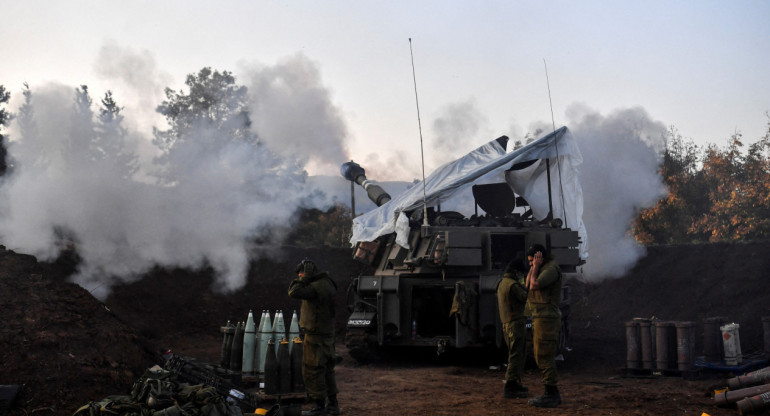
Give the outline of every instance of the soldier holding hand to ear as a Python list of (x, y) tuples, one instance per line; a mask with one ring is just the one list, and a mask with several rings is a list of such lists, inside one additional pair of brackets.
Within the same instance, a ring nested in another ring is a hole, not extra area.
[(535, 244), (528, 249), (527, 255), (530, 266), (526, 282), (529, 292), (527, 299), (527, 309), (532, 313), (533, 345), (534, 354), (537, 365), (541, 371), (545, 392), (542, 396), (529, 400), (529, 404), (536, 407), (554, 408), (561, 404), (562, 400), (557, 386), (558, 376), (555, 359), (558, 351), (558, 341), (561, 324), (561, 312), (559, 308), (562, 288), (562, 274), (557, 263), (541, 244)]
[(334, 318), (334, 299), (337, 289), (335, 282), (330, 278), (327, 272), (319, 272), (312, 260), (306, 259), (296, 266), (297, 279), (292, 280), (288, 290), (289, 297), (302, 300), (299, 325), (304, 334), (302, 371), (305, 388), (315, 405), (311, 410), (302, 412), (302, 416), (340, 415), (337, 397), (338, 390), (335, 377), (334, 362), (335, 355)]

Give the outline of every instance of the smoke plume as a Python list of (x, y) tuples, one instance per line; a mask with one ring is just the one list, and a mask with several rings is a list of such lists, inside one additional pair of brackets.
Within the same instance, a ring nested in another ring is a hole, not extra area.
[(323, 86), (318, 65), (303, 55), (297, 54), (280, 62), (273, 66), (256, 65), (247, 65), (245, 77), (252, 101), (251, 108), (251, 116), (259, 136), (269, 147), (282, 156), (296, 159), (302, 164), (310, 163), (316, 170), (324, 169), (337, 174), (340, 164), (348, 158), (347, 141), (347, 128), (338, 108), (331, 103), (331, 92)]
[(638, 108), (618, 110), (606, 116), (580, 105), (574, 105), (568, 110), (569, 126), (578, 142), (584, 159), (580, 179), (584, 195), (583, 219), (588, 233), (590, 256), (583, 270), (585, 279), (593, 281), (621, 276), (632, 267), (645, 253), (644, 247), (637, 243), (630, 231), (634, 219), (640, 210), (654, 205), (666, 192), (658, 171), (661, 160), (666, 127), (663, 123), (652, 120), (645, 110)]
[[(488, 137), (483, 137), (479, 140), (480, 132), (489, 136), (488, 130), (484, 127), (488, 125), (487, 119), (477, 107), (474, 101), (470, 100), (464, 102), (451, 104), (444, 107), (441, 114), (433, 121), (433, 138), (429, 153), (434, 161), (434, 168), (463, 155), (476, 146), (479, 141), (483, 141)], [(495, 138), (491, 136), (488, 140)]]
[[(7, 247), (35, 255), (42, 260), (52, 260), (64, 249), (74, 246), (82, 259), (75, 281), (102, 299), (115, 283), (132, 281), (156, 265), (195, 268), (211, 266), (217, 274), (216, 286), (225, 292), (243, 286), (249, 263), (258, 251), (257, 242), (276, 243), (291, 224), (293, 211), (299, 206), (326, 208), (331, 201), (323, 192), (305, 185), (305, 164), (346, 160), (346, 127), (320, 78), (318, 68), (300, 54), (276, 65), (255, 66), (242, 76), (251, 90), (254, 121), (252, 128), (260, 138), (260, 145), (237, 140), (217, 142), (216, 132), (202, 128), (192, 133), (165, 158), (145, 160), (133, 174), (110, 156), (113, 151), (131, 161), (131, 152), (150, 143), (152, 138), (131, 129), (138, 125), (129, 110), (124, 112), (128, 132), (97, 125), (97, 96), (90, 110), (73, 105), (76, 88), (59, 85), (33, 85), (26, 119), (18, 116), (10, 131), (13, 141), (8, 152), (14, 162), (14, 173), (0, 184), (0, 238)], [(119, 77), (128, 73), (121, 65), (136, 69), (151, 78), (125, 78), (126, 84), (141, 89), (154, 87), (152, 75), (157, 73), (148, 57), (108, 45), (102, 50), (101, 59), (119, 62), (104, 70), (104, 76)], [(165, 180), (159, 175), (173, 171), (173, 181)]]
[[(666, 125), (652, 119), (643, 108), (619, 109), (605, 116), (581, 104), (574, 104), (567, 110), (568, 126), (578, 142), (584, 161), (579, 171), (584, 200), (583, 219), (587, 230), (590, 256), (583, 268), (583, 278), (593, 281), (622, 276), (646, 253), (644, 247), (637, 243), (630, 231), (634, 219), (640, 210), (653, 205), (667, 192), (658, 172), (665, 143)], [(473, 138), (488, 130), (487, 121), (471, 102), (449, 105), (433, 125), (436, 136), (434, 149), (447, 149), (435, 159), (444, 162), (457, 156), (450, 153), (459, 149), (469, 150), (482, 141)], [(553, 129), (551, 122), (536, 121), (529, 124), (526, 135), (516, 124), (511, 125), (509, 152), (518, 141), (526, 145), (527, 139), (539, 137)], [(445, 203), (448, 210), (451, 205), (464, 206), (462, 200)], [(488, 134), (487, 141), (500, 135)]]
[(107, 83), (115, 94), (125, 103), (125, 111), (133, 116), (128, 120), (133, 130), (147, 133), (163, 119), (154, 109), (164, 97), (163, 90), (172, 81), (173, 77), (159, 68), (152, 54), (148, 51), (139, 51), (119, 45), (116, 41), (107, 41), (100, 49), (93, 66), (96, 75)]
[[(250, 260), (289, 228), (296, 207), (328, 208), (336, 190), (327, 193), (307, 184), (307, 167), (337, 171), (340, 162), (348, 159), (348, 132), (341, 109), (333, 103), (331, 90), (324, 86), (318, 65), (299, 53), (273, 65), (245, 64), (238, 75), (238, 84), (248, 87), (251, 128), (260, 145), (241, 140), (219, 140), (218, 132), (203, 128), (190, 133), (174, 151), (157, 158), (162, 151), (154, 145), (145, 121), (150, 114), (157, 123), (156, 107), (169, 77), (157, 68), (151, 55), (107, 43), (98, 57), (99, 76), (115, 83), (114, 95), (126, 121), (121, 125), (99, 122), (98, 105), (103, 92), (91, 93), (94, 106), (83, 104), (83, 89), (59, 84), (31, 85), (31, 98), (20, 107), (10, 130), (9, 154), (14, 170), (0, 182), (0, 239), (8, 248), (32, 254), (43, 260), (54, 259), (64, 250), (74, 246), (82, 260), (75, 280), (99, 297), (105, 297), (115, 283), (132, 281), (156, 265), (195, 268), (211, 266), (217, 275), (216, 285), (225, 292), (243, 286)], [(569, 125), (584, 155), (581, 177), (584, 194), (584, 219), (590, 238), (590, 256), (583, 272), (591, 280), (621, 275), (645, 253), (628, 232), (637, 211), (654, 203), (665, 191), (657, 172), (666, 127), (637, 108), (618, 111), (606, 116), (577, 105), (569, 109)], [(490, 133), (484, 116), (471, 101), (448, 106), (433, 124), (435, 139), (432, 153), (435, 166), (498, 136)], [(391, 174), (403, 155), (393, 154), (366, 161), (373, 178), (386, 177), (376, 169), (383, 164)], [(513, 141), (526, 139), (509, 134)], [(543, 122), (530, 128), (551, 125)]]

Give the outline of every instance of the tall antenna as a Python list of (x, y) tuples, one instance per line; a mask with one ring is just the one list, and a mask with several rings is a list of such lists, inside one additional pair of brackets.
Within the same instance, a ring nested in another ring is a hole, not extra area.
[[(549, 99), (550, 111), (552, 119), (552, 122), (553, 132), (555, 132), (555, 122), (551, 97), (551, 93), (549, 80), (546, 61), (547, 60), (543, 59), (545, 69), (545, 73), (547, 82), (547, 87)], [(558, 153), (558, 148), (557, 151)]]
[[(566, 210), (564, 204), (564, 196), (562, 182), (562, 177), (560, 167), (560, 160), (558, 147), (558, 143), (555, 141), (554, 143), (556, 151), (557, 168), (559, 173), (559, 177), (560, 195), (562, 203), (562, 213), (564, 221), (564, 226), (568, 227), (567, 223)], [(547, 69), (546, 59), (543, 59), (545, 70), (549, 100), (553, 131), (555, 133), (556, 129), (551, 96), (550, 84)], [(550, 164), (548, 159), (546, 159), (548, 172), (547, 172), (549, 188), (549, 202), (550, 214), (553, 215), (551, 199), (550, 178)]]
[(421, 123), (417, 90), (416, 79), (412, 47), (412, 41), (409, 37), (410, 52), (413, 77), (418, 123), (420, 140), (421, 156), (423, 191), (423, 225), (428, 226), (427, 213), (427, 201), (426, 194), (425, 171), (424, 157), (423, 142), (423, 138), (421, 130)]

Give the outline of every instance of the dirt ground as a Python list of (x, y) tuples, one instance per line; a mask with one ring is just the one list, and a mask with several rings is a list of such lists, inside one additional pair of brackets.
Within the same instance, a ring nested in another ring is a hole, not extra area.
[[(438, 357), (431, 351), (393, 354), (375, 363), (359, 365), (348, 356), (341, 342), (337, 349), (344, 359), (336, 369), (343, 414), (455, 415), (460, 414), (508, 415), (580, 414), (585, 415), (737, 415), (737, 409), (715, 407), (709, 392), (734, 374), (726, 372), (701, 372), (690, 377), (646, 375), (628, 376), (625, 371), (626, 346), (624, 322), (639, 317), (696, 322), (696, 352), (702, 351), (702, 321), (709, 316), (725, 316), (739, 324), (743, 353), (763, 352), (762, 316), (770, 316), (770, 298), (765, 277), (770, 269), (770, 243), (755, 243), (651, 247), (646, 257), (623, 278), (590, 285), (572, 278), (571, 348), (560, 368), (560, 388), (564, 402), (558, 409), (533, 409), (523, 399), (502, 399), (503, 359), (499, 352), (451, 353)], [(9, 415), (70, 415), (81, 405), (115, 394), (129, 394), (132, 383), (148, 367), (161, 362), (161, 352), (168, 350), (209, 362), (218, 361), (222, 339), (218, 329), (228, 320), (245, 320), (249, 310), (282, 310), (289, 315), (299, 304), (286, 296), (286, 289), (296, 260), (310, 256), (331, 272), (341, 289), (338, 311), (344, 311), (344, 288), (362, 269), (350, 259), (349, 250), (277, 248), (253, 264), (246, 287), (234, 293), (222, 294), (215, 289), (210, 271), (155, 270), (140, 281), (116, 288), (106, 302), (100, 302), (79, 286), (65, 282), (75, 264), (65, 259), (53, 264), (37, 262), (33, 257), (0, 248), (0, 377), (0, 385), (25, 385)], [(523, 377), (533, 396), (542, 392), (537, 371), (531, 367)], [(346, 317), (341, 312), (337, 326), (342, 331)]]

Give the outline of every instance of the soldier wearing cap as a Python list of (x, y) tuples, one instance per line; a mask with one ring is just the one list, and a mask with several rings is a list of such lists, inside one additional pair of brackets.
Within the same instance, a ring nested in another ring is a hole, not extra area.
[(302, 412), (303, 416), (340, 415), (337, 397), (338, 390), (335, 378), (334, 312), (334, 298), (337, 288), (335, 283), (326, 272), (319, 272), (313, 262), (307, 259), (297, 265), (296, 272), (298, 277), (291, 282), (288, 291), (290, 297), (302, 300), (299, 325), (304, 334), (303, 357), (302, 367), (304, 383), (309, 396), (314, 402), (314, 406), (311, 410)]

